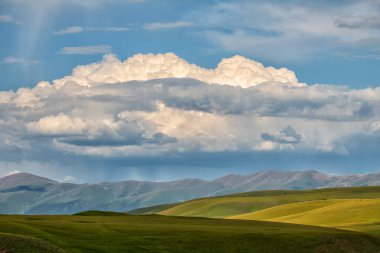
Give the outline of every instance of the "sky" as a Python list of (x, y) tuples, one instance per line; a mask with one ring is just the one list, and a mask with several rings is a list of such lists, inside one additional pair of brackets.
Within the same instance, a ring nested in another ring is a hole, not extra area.
[(334, 174), (369, 173), (379, 171), (380, 111), (380, 2), (376, 0), (351, 1), (347, 0), (235, 1), (113, 0), (2, 0), (0, 4), (0, 146), (0, 176), (20, 171), (33, 173), (62, 181), (82, 182), (113, 181), (128, 179), (151, 180), (169, 180), (188, 177), (213, 178), (230, 173), (245, 174), (267, 169), (292, 170), (312, 169)]

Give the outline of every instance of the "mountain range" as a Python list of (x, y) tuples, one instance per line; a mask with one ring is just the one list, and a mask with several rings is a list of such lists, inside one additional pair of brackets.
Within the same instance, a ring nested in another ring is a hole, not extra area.
[(179, 202), (197, 198), (260, 190), (293, 189), (307, 189), (340, 187), (380, 185), (380, 173), (362, 175), (332, 176), (315, 171), (283, 171), (269, 170), (249, 175), (238, 175), (232, 174), (213, 180), (187, 179), (165, 182), (136, 181), (132, 180), (116, 182), (107, 182), (91, 184), (76, 184), (59, 182), (27, 173), (19, 173), (0, 178), (0, 213), (5, 214), (70, 214), (91, 209), (113, 211), (125, 211), (155, 205)]

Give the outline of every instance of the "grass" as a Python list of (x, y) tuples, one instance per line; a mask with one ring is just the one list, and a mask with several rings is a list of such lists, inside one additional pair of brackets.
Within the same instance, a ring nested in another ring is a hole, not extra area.
[[(42, 216), (0, 215), (0, 253), (27, 252), (71, 252), (75, 253), (88, 252), (190, 252), (194, 253), (199, 252), (241, 252), (264, 253), (275, 252), (320, 253), (341, 252), (354, 253), (358, 252), (380, 253), (380, 187), (362, 187), (358, 188), (347, 188), (299, 191), (265, 191), (239, 194), (210, 198), (199, 199), (177, 204), (163, 205), (135, 210), (128, 213), (154, 213), (165, 214), (135, 215), (124, 213), (91, 210), (70, 216)], [(231, 219), (214, 219), (198, 217), (180, 217), (183, 216), (197, 216), (227, 218)]]
[(140, 208), (132, 210), (125, 212), (128, 214), (156, 214), (160, 212), (175, 206), (178, 204), (176, 203), (172, 204), (165, 204), (152, 206), (144, 208)]
[[(229, 195), (218, 197), (198, 199), (172, 205), (163, 210), (159, 208), (157, 213), (165, 215), (178, 216), (208, 217), (217, 218), (221, 218), (243, 214), (257, 211), (276, 206), (286, 204), (319, 200), (348, 199), (371, 199), (380, 198), (380, 187), (354, 187), (350, 188), (342, 188), (294, 191), (296, 190), (266, 191), (253, 192)], [(158, 207), (144, 208), (141, 212), (136, 212), (141, 214), (146, 213), (154, 213), (154, 210)]]
[(129, 215), (111, 215), (92, 212), (87, 215), (59, 216), (0, 216), (0, 248), (5, 252), (61, 252), (60, 249), (66, 252), (183, 252), (219, 252), (258, 252), (262, 253), (277, 252), (314, 252), (318, 253), (331, 252), (342, 252), (353, 253), (357, 252), (378, 253), (380, 248), (380, 238), (366, 234), (327, 228), (257, 221), (230, 220), (186, 217), (169, 217), (157, 215), (145, 215), (141, 216)]
[(126, 213), (117, 212), (107, 211), (91, 210), (87, 210), (89, 211), (80, 212), (73, 215), (80, 216), (116, 216), (129, 215)]
[(351, 229), (367, 224), (375, 224), (380, 222), (380, 199), (337, 199), (333, 200), (324, 200), (287, 204), (265, 209), (260, 211), (235, 216), (229, 217), (235, 219), (259, 220), (291, 223), (313, 225)]
[(0, 253), (11, 253), (15, 252), (20, 253), (36, 253), (40, 252), (51, 253), (60, 253), (65, 252), (61, 249), (60, 249), (52, 244), (40, 239), (34, 237), (28, 236), (18, 235), (6, 233), (0, 233)]
[[(349, 188), (340, 188), (296, 191), (292, 190), (288, 191), (284, 190), (251, 192), (210, 198), (197, 199), (165, 207), (161, 206), (141, 209), (140, 213), (145, 212), (153, 213), (156, 210), (158, 214), (173, 216), (207, 217), (218, 218), (225, 218), (268, 221), (332, 227), (376, 234), (380, 234), (380, 187), (353, 187)], [(137, 209), (135, 213), (139, 213)]]

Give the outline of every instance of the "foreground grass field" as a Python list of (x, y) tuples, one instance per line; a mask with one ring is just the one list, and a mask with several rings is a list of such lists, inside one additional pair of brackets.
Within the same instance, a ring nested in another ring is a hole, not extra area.
[(0, 252), (158, 252), (256, 252), (260, 253), (273, 252), (340, 252), (354, 253), (359, 252), (376, 253), (380, 252), (380, 238), (366, 234), (327, 228), (256, 221), (231, 220), (179, 217), (169, 217), (154, 215), (143, 216), (121, 215), (116, 213), (92, 212), (81, 215), (65, 216), (0, 216)]

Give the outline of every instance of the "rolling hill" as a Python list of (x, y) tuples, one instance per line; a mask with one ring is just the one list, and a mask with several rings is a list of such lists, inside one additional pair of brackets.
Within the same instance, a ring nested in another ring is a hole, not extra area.
[(329, 200), (325, 200), (309, 201), (289, 204), (281, 205), (255, 212), (235, 216), (227, 217), (234, 219), (257, 220), (271, 221), (298, 224), (304, 224), (322, 226), (346, 228), (353, 225), (366, 224), (375, 224), (380, 222), (380, 199), (333, 199)]
[[(207, 198), (197, 199), (169, 206), (160, 210), (158, 209), (160, 214), (179, 216), (193, 216), (219, 218), (253, 212), (268, 208), (285, 204), (304, 202), (316, 200), (354, 199), (375, 199), (380, 198), (380, 187), (353, 187), (351, 188), (339, 188), (308, 190), (284, 190), (251, 192)], [(152, 207), (143, 209), (139, 212), (139, 210), (132, 211), (133, 213), (150, 213), (158, 208), (154, 206)]]
[(143, 214), (154, 213), (171, 216), (186, 216), (219, 218), (268, 221), (342, 228), (358, 231), (363, 231), (380, 234), (380, 187), (355, 187), (351, 188), (341, 188), (310, 190), (288, 191), (262, 191), (199, 199), (167, 206), (154, 206), (150, 208), (133, 210), (132, 213)]

